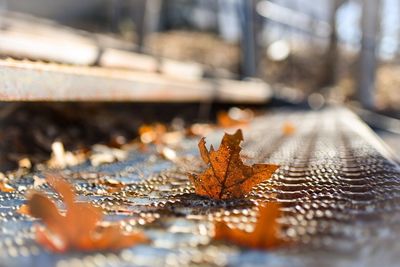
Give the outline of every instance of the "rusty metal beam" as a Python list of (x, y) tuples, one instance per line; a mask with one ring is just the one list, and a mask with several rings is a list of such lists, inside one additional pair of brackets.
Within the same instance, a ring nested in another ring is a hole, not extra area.
[(271, 90), (264, 82), (249, 82), (229, 80), (189, 80), (174, 78), (163, 74), (138, 72), (134, 71), (95, 67), (63, 65), (24, 61), (8, 60), (0, 60), (0, 101), (124, 101), (147, 102), (192, 102), (211, 101), (241, 103), (263, 103), (271, 97)]

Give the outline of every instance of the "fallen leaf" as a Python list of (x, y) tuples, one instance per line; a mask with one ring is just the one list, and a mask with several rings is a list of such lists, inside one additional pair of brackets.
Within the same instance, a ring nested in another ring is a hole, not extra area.
[(159, 123), (156, 123), (151, 125), (142, 125), (139, 129), (140, 141), (144, 144), (148, 144), (152, 143), (156, 145), (173, 145), (177, 144), (181, 141), (184, 136), (184, 132), (180, 130), (178, 131), (168, 131), (167, 127), (163, 124)]
[(121, 182), (114, 179), (108, 178), (101, 178), (96, 181), (100, 184), (107, 186), (109, 188), (106, 190), (108, 193), (112, 193), (119, 192), (125, 185), (125, 184)]
[(119, 224), (113, 224), (105, 225), (101, 223), (103, 215), (101, 209), (94, 206), (88, 202), (76, 202), (76, 197), (72, 186), (64, 180), (57, 176), (51, 175), (46, 177), (48, 184), (61, 196), (66, 208), (66, 212), (61, 214), (53, 201), (46, 195), (40, 192), (33, 190), (28, 195), (28, 200), (29, 214), (34, 217), (41, 219), (45, 227), (36, 225), (36, 241), (48, 249), (55, 252), (64, 252), (70, 250), (80, 250), (85, 251), (110, 249), (115, 250), (141, 243), (149, 242), (147, 238), (143, 233), (138, 233), (124, 234)]
[(17, 213), (24, 215), (30, 215), (29, 208), (26, 204), (21, 205), (17, 210)]
[(139, 130), (140, 139), (142, 143), (146, 144), (153, 143), (158, 144), (162, 143), (162, 139), (163, 135), (167, 132), (167, 127), (164, 125), (160, 123), (154, 123), (156, 124), (149, 125), (145, 124), (140, 127)]
[(4, 181), (0, 181), (0, 191), (5, 192), (13, 192), (16, 190)]
[(295, 125), (294, 127), (293, 123), (289, 122), (285, 122), (282, 127), (282, 131), (284, 134), (285, 135), (292, 135), (296, 130)]
[(104, 145), (101, 145), (97, 144), (99, 145), (94, 145), (92, 148), (92, 153), (90, 157), (90, 161), (92, 166), (98, 166), (104, 164), (112, 163), (116, 161), (121, 161), (127, 158), (128, 154), (126, 151), (120, 149), (108, 147)]
[(248, 232), (238, 229), (232, 229), (224, 222), (217, 222), (215, 225), (215, 234), (214, 239), (219, 240), (225, 240), (240, 246), (258, 249), (271, 249), (279, 247), (286, 243), (279, 235), (282, 226), (276, 221), (281, 215), (280, 206), (277, 202), (273, 202), (269, 203), (259, 209), (259, 217), (252, 232)]
[(219, 125), (226, 128), (228, 127), (241, 126), (247, 125), (252, 120), (254, 115), (252, 111), (248, 109), (242, 109), (234, 107), (227, 112), (219, 112), (217, 115), (217, 121), (218, 125)]
[(241, 149), (240, 144), (243, 140), (242, 130), (238, 129), (234, 135), (225, 134), (221, 142), (220, 147), (215, 151), (212, 145), (208, 151), (206, 145), (204, 136), (198, 144), (201, 157), (208, 167), (204, 172), (199, 175), (193, 174), (189, 174), (189, 178), (194, 185), (196, 194), (210, 197), (216, 199), (223, 199), (240, 198), (249, 193), (254, 186), (270, 178), (273, 173), (279, 168), (279, 165), (267, 164), (255, 164), (251, 166), (245, 165), (242, 160), (240, 154)]
[(75, 166), (82, 163), (87, 159), (86, 154), (83, 150), (74, 152), (73, 154), (71, 151), (65, 151), (63, 143), (57, 141), (53, 143), (52, 142), (51, 149), (52, 147), (52, 152), (50, 160), (47, 163), (50, 168), (52, 168), (63, 169), (69, 166)]

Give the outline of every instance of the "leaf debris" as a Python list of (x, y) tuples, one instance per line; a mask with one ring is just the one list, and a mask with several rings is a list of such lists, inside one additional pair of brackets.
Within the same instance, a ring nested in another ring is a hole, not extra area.
[(198, 175), (194, 174), (189, 174), (189, 178), (194, 185), (196, 194), (216, 199), (225, 199), (240, 198), (249, 193), (254, 186), (270, 178), (273, 173), (279, 168), (279, 165), (269, 164), (255, 164), (251, 166), (245, 165), (242, 160), (240, 154), (241, 149), (240, 144), (243, 140), (242, 132), (239, 128), (233, 135), (225, 134), (221, 142), (220, 147), (216, 151), (212, 145), (209, 151), (206, 147), (205, 137), (203, 137), (198, 144), (201, 158), (209, 166), (204, 172)]
[[(61, 213), (54, 202), (46, 195), (33, 189), (28, 195), (28, 200), (29, 214), (34, 217), (41, 219), (45, 226), (36, 225), (36, 238), (37, 242), (53, 252), (64, 252), (70, 250), (79, 250), (83, 251), (98, 250), (115, 250), (135, 245), (141, 243), (146, 243), (150, 240), (141, 232), (127, 234), (123, 232), (120, 225), (107, 223), (102, 222), (103, 215), (101, 209), (94, 206), (90, 203), (86, 202), (77, 202), (75, 193), (72, 186), (60, 177), (54, 175), (50, 175), (46, 177), (48, 183), (61, 197), (66, 207), (66, 211)], [(22, 209), (22, 213), (27, 212)]]
[(242, 109), (235, 107), (233, 107), (226, 112), (222, 111), (217, 114), (217, 122), (220, 126), (225, 128), (237, 126), (245, 126), (247, 125), (253, 120), (254, 114), (250, 109)]
[(14, 188), (9, 185), (9, 184), (4, 181), (0, 181), (0, 191), (3, 192), (14, 192), (15, 190)]
[(224, 222), (217, 222), (215, 225), (215, 234), (214, 239), (219, 240), (225, 240), (241, 246), (257, 249), (271, 249), (279, 247), (287, 243), (279, 236), (281, 227), (277, 220), (281, 215), (279, 203), (275, 202), (265, 203), (265, 206), (260, 207), (259, 212), (259, 217), (252, 232), (248, 232), (238, 229), (231, 228)]
[(282, 131), (284, 135), (291, 135), (295, 133), (296, 129), (296, 128), (292, 122), (291, 122), (288, 121), (284, 123), (282, 127)]

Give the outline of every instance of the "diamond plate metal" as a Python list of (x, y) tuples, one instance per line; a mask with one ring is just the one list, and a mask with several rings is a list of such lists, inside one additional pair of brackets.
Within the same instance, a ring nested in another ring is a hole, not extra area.
[[(23, 203), (26, 190), (32, 186), (34, 173), (9, 182), (18, 191), (0, 194), (0, 251), (1, 265), (10, 266), (226, 266), (397, 266), (400, 249), (400, 168), (394, 156), (376, 136), (351, 112), (337, 107), (316, 112), (295, 112), (279, 111), (259, 117), (243, 129), (245, 139), (243, 152), (248, 162), (259, 162), (279, 163), (281, 167), (270, 180), (255, 187), (246, 200), (216, 201), (196, 196), (185, 174), (190, 170), (200, 170), (202, 166), (197, 151), (197, 139), (185, 139), (178, 150), (180, 161), (173, 162), (160, 158), (152, 148), (147, 152), (138, 151), (134, 146), (129, 151), (129, 156), (125, 161), (96, 167), (91, 166), (87, 163), (61, 172), (76, 186), (81, 199), (88, 200), (103, 207), (109, 220), (124, 219), (126, 231), (136, 228), (143, 229), (153, 241), (151, 245), (143, 245), (116, 252), (72, 253), (61, 255), (51, 254), (35, 244), (32, 227), (34, 220), (16, 212), (17, 206)], [(284, 227), (283, 237), (291, 241), (291, 245), (286, 248), (267, 252), (251, 250), (212, 240), (212, 222), (222, 220), (229, 222), (234, 226), (241, 227), (254, 223), (257, 219), (257, 206), (272, 199), (282, 203), (284, 216), (280, 219)], [(126, 188), (109, 196), (104, 196), (103, 187), (92, 182), (94, 178), (107, 177), (129, 183)], [(286, 121), (297, 126), (293, 135), (283, 135), (282, 126)], [(207, 136), (208, 143), (218, 144), (224, 132), (218, 131)]]

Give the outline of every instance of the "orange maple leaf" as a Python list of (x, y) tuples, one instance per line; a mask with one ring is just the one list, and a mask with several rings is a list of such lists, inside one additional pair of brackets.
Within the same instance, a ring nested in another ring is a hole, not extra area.
[(198, 144), (201, 156), (204, 162), (209, 166), (201, 175), (189, 174), (189, 178), (194, 185), (196, 194), (210, 197), (216, 199), (224, 199), (239, 198), (250, 192), (254, 186), (270, 178), (273, 173), (279, 168), (279, 165), (267, 164), (256, 164), (249, 166), (244, 164), (240, 156), (241, 149), (240, 144), (243, 140), (242, 130), (238, 129), (234, 135), (225, 134), (221, 142), (220, 147), (216, 151), (211, 145), (209, 152), (205, 145), (205, 138), (203, 137)]
[(248, 232), (238, 229), (232, 229), (224, 222), (217, 222), (215, 225), (215, 234), (214, 239), (219, 240), (225, 240), (240, 246), (258, 249), (271, 249), (279, 247), (286, 243), (279, 235), (282, 226), (277, 222), (277, 218), (281, 217), (280, 206), (277, 202), (271, 202), (260, 208), (259, 213), (259, 217), (253, 231), (252, 232)]
[(119, 224), (115, 224), (104, 226), (100, 224), (103, 216), (101, 209), (94, 206), (91, 203), (75, 201), (76, 196), (71, 185), (61, 178), (53, 175), (47, 177), (47, 183), (61, 196), (66, 207), (65, 215), (59, 212), (54, 202), (46, 195), (34, 190), (28, 195), (28, 199), (29, 215), (41, 219), (46, 227), (36, 226), (36, 241), (53, 252), (64, 252), (68, 250), (81, 250), (85, 251), (110, 249), (115, 250), (131, 246), (140, 243), (145, 243), (149, 241), (143, 233), (124, 234)]

